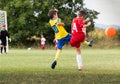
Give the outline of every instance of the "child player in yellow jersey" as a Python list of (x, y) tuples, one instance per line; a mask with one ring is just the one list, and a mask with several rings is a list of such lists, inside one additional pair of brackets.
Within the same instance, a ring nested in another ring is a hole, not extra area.
[(50, 19), (49, 22), (51, 26), (55, 33), (55, 36), (58, 41), (58, 46), (57, 44), (58, 48), (55, 56), (55, 58), (51, 66), (52, 69), (54, 69), (57, 64), (58, 58), (62, 50), (63, 45), (64, 47), (65, 42), (69, 42), (71, 38), (71, 34), (70, 34), (66, 31), (64, 27), (64, 23), (60, 21), (62, 20), (59, 18), (58, 17), (58, 10), (54, 9), (50, 9), (52, 10), (49, 10), (48, 15)]

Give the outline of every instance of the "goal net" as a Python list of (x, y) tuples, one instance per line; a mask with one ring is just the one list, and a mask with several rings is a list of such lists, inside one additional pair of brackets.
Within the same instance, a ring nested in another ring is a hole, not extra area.
[[(8, 30), (7, 25), (7, 15), (6, 11), (4, 11), (0, 10), (0, 30), (1, 32), (1, 28), (4, 23), (6, 26), (7, 31)], [(7, 53), (8, 51), (8, 37), (7, 40), (7, 44), (6, 49), (7, 47)]]

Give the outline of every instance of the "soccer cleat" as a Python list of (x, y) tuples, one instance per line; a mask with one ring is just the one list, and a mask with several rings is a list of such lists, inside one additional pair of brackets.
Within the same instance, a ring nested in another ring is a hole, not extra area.
[(56, 64), (57, 66), (57, 61), (56, 60), (52, 63), (51, 68), (54, 69), (55, 69)]
[(84, 70), (83, 69), (82, 65), (78, 70), (80, 71)]
[(93, 40), (91, 40), (89, 44), (89, 45), (91, 48), (93, 44)]

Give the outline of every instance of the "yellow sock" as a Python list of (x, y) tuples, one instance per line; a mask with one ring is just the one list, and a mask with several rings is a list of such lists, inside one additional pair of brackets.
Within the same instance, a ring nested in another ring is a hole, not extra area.
[(89, 45), (90, 42), (85, 41), (81, 43), (84, 45)]
[(55, 60), (57, 61), (61, 52), (63, 51), (59, 49), (58, 49), (55, 56)]

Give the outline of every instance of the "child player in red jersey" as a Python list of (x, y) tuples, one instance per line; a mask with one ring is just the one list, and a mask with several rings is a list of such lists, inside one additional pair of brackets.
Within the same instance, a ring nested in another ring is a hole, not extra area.
[(45, 43), (46, 39), (45, 39), (44, 35), (41, 35), (41, 49), (44, 50), (45, 48)]
[(85, 40), (85, 34), (82, 30), (82, 28), (84, 28), (88, 27), (91, 23), (91, 22), (86, 23), (88, 24), (84, 24), (84, 21), (87, 13), (83, 10), (80, 10), (78, 13), (76, 18), (73, 18), (71, 28), (72, 26), (71, 31), (72, 36), (70, 42), (70, 43), (72, 47), (76, 47), (76, 55), (77, 53), (76, 58), (78, 66), (78, 69), (81, 71), (83, 69), (82, 60), (80, 47), (81, 43), (83, 43)]

